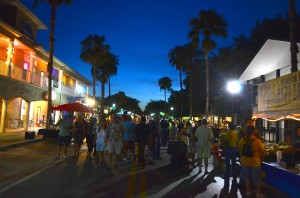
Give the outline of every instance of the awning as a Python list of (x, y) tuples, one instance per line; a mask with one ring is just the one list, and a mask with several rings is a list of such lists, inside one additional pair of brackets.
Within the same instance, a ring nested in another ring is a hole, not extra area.
[(292, 119), (300, 121), (300, 110), (287, 110), (285, 111), (273, 111), (257, 112), (253, 114), (252, 118), (254, 119), (261, 118), (270, 121), (276, 121), (284, 119)]

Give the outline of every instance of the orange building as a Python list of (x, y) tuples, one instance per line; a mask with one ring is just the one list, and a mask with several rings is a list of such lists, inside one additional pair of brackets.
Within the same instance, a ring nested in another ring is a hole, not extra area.
[[(60, 60), (54, 57), (53, 70), (52, 72), (53, 76), (49, 84), (47, 65), (49, 53), (40, 46), (36, 44), (38, 30), (46, 30), (47, 28), (39, 19), (18, 0), (14, 0), (6, 1), (0, 0), (0, 98), (3, 102), (0, 102), (0, 133), (5, 131), (7, 128), (14, 129), (20, 128), (26, 130), (45, 123), (45, 116), (47, 113), (47, 101), (45, 97), (47, 94), (48, 86), (52, 85), (53, 97), (53, 105), (57, 105), (74, 102), (77, 100), (84, 100), (88, 97), (89, 89), (91, 82)], [(59, 115), (54, 115), (57, 119)]]

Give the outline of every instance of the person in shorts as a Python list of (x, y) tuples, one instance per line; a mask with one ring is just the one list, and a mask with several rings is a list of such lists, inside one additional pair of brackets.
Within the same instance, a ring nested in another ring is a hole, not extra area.
[[(261, 168), (262, 160), (265, 155), (265, 150), (262, 143), (260, 139), (255, 137), (255, 127), (253, 126), (247, 126), (246, 131), (246, 136), (239, 141), (238, 148), (240, 152), (241, 158), (241, 164), (242, 164), (240, 176), (245, 182), (246, 192), (246, 196), (248, 197), (253, 196), (254, 192), (252, 188), (252, 184), (256, 186), (256, 197), (261, 198), (266, 197), (262, 194), (261, 189), (262, 182), (261, 179)], [(242, 149), (244, 144), (249, 141), (252, 141), (252, 149), (254, 152), (252, 157), (247, 157), (242, 155)]]
[(210, 158), (211, 154), (211, 149), (213, 137), (213, 133), (211, 129), (212, 128), (207, 127), (208, 123), (206, 119), (203, 119), (202, 122), (202, 126), (201, 126), (197, 128), (195, 136), (198, 141), (198, 163), (199, 169), (198, 173), (201, 173), (202, 171), (201, 166), (202, 168), (202, 160), (204, 157), (205, 174), (208, 174), (208, 158)]
[(125, 128), (123, 122), (120, 121), (117, 114), (114, 114), (112, 117), (113, 120), (112, 121), (107, 128), (108, 138), (108, 145), (109, 163), (108, 168), (111, 168), (112, 164), (113, 153), (114, 154), (116, 154), (116, 158), (114, 166), (115, 167), (117, 168), (120, 161), (122, 146), (122, 139), (123, 133), (125, 130)]
[(104, 153), (107, 143), (106, 126), (106, 121), (105, 119), (101, 119), (97, 127), (97, 132), (94, 140), (94, 144), (96, 148), (96, 154), (99, 160), (98, 165), (100, 166), (104, 166)]
[(55, 125), (57, 128), (58, 126), (60, 130), (58, 134), (58, 150), (57, 154), (56, 159), (60, 159), (60, 155), (62, 147), (64, 146), (64, 156), (66, 159), (67, 155), (68, 147), (69, 147), (71, 140), (71, 135), (70, 131), (73, 127), (73, 123), (72, 121), (73, 115), (70, 113), (62, 119), (59, 120)]

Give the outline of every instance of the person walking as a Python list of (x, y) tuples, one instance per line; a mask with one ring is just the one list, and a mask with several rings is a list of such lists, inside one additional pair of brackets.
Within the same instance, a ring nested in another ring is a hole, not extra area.
[(108, 145), (109, 163), (108, 168), (111, 168), (112, 166), (112, 162), (113, 154), (117, 155), (116, 156), (114, 167), (118, 167), (120, 161), (122, 146), (122, 136), (125, 129), (123, 122), (119, 120), (118, 116), (117, 114), (113, 114), (112, 119), (107, 129), (108, 137)]
[(68, 147), (69, 147), (71, 140), (71, 135), (70, 130), (72, 129), (73, 125), (72, 119), (73, 115), (70, 113), (66, 116), (64, 116), (64, 118), (59, 120), (55, 125), (55, 127), (59, 127), (58, 140), (58, 149), (56, 157), (56, 159), (60, 159), (60, 155), (62, 147), (64, 146), (64, 156), (66, 159), (67, 155)]
[(106, 125), (106, 121), (105, 119), (101, 119), (97, 127), (96, 134), (94, 141), (94, 144), (96, 148), (96, 154), (99, 160), (98, 165), (99, 166), (104, 166), (104, 152), (107, 145)]
[(231, 171), (233, 179), (233, 181), (237, 182), (236, 181), (237, 176), (236, 173), (236, 160), (238, 151), (237, 149), (238, 137), (238, 133), (235, 129), (234, 123), (233, 122), (229, 122), (228, 125), (229, 129), (226, 134), (225, 141), (225, 162), (226, 166), (224, 179), (228, 181), (230, 176), (230, 167), (232, 168)]
[[(240, 153), (241, 161), (242, 164), (240, 177), (245, 181), (246, 193), (247, 198), (251, 196), (255, 193), (254, 192), (252, 188), (252, 184), (256, 186), (256, 197), (260, 198), (264, 198), (265, 197), (261, 190), (262, 183), (261, 178), (261, 166), (263, 158), (264, 157), (266, 153), (262, 143), (260, 139), (256, 137), (255, 136), (255, 127), (253, 126), (249, 126), (249, 124), (246, 128), (246, 137), (245, 137), (240, 140), (238, 144), (238, 148)], [(251, 157), (245, 156), (243, 154), (243, 149), (246, 144), (250, 144), (252, 148), (253, 153)]]
[(80, 113), (79, 116), (77, 118), (75, 123), (74, 124), (74, 131), (73, 135), (74, 141), (74, 153), (73, 158), (76, 159), (78, 158), (79, 152), (80, 149), (84, 139), (84, 137), (85, 123), (82, 115)]
[[(123, 137), (123, 152), (127, 161), (128, 157), (128, 151), (132, 152), (134, 157), (134, 147), (135, 137), (134, 128), (136, 124), (133, 121), (132, 123), (132, 119), (130, 115), (125, 115), (124, 122), (125, 132), (124, 130)], [(134, 158), (133, 160), (135, 160)]]
[(158, 132), (158, 128), (157, 128), (154, 120), (150, 120), (148, 124), (148, 125), (150, 129), (150, 133), (148, 135), (147, 148), (148, 146), (148, 165), (155, 165), (155, 161), (154, 163), (155, 158), (154, 156), (156, 145), (156, 140)]
[(163, 117), (163, 118), (160, 122), (161, 130), (162, 134), (161, 143), (162, 146), (166, 146), (168, 140), (169, 132), (169, 124), (168, 119), (167, 121), (165, 117)]
[(197, 128), (195, 136), (198, 142), (198, 163), (199, 169), (198, 173), (201, 173), (202, 171), (202, 160), (204, 157), (205, 173), (206, 174), (208, 174), (208, 159), (211, 155), (211, 149), (213, 137), (213, 133), (211, 129), (207, 126), (208, 123), (206, 119), (203, 119), (202, 122), (202, 126), (201, 126)]
[(150, 126), (155, 130), (157, 129), (157, 133), (155, 137), (155, 146), (153, 154), (153, 159), (156, 160), (160, 160), (164, 159), (160, 157), (160, 149), (161, 143), (162, 133), (159, 122), (159, 116), (156, 116), (151, 124), (154, 124)]
[(146, 165), (146, 162), (144, 157), (145, 153), (145, 148), (147, 143), (148, 137), (151, 132), (149, 127), (146, 123), (146, 119), (144, 115), (143, 117), (142, 115), (140, 123), (135, 126), (134, 131), (136, 135), (136, 140), (138, 147), (138, 157), (137, 166), (144, 169)]
[(96, 129), (97, 119), (92, 116), (91, 116), (89, 120), (87, 129), (86, 140), (88, 149), (87, 153), (88, 151), (88, 155), (91, 159), (92, 158), (91, 155), (96, 155), (96, 154), (94, 146), (94, 140), (96, 133)]

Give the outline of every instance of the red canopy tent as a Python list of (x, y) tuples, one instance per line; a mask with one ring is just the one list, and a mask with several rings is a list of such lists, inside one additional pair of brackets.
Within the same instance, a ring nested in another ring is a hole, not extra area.
[(69, 104), (65, 104), (57, 106), (52, 108), (52, 110), (56, 110), (63, 111), (72, 112), (89, 113), (95, 113), (94, 110), (85, 105), (78, 103), (71, 103)]

